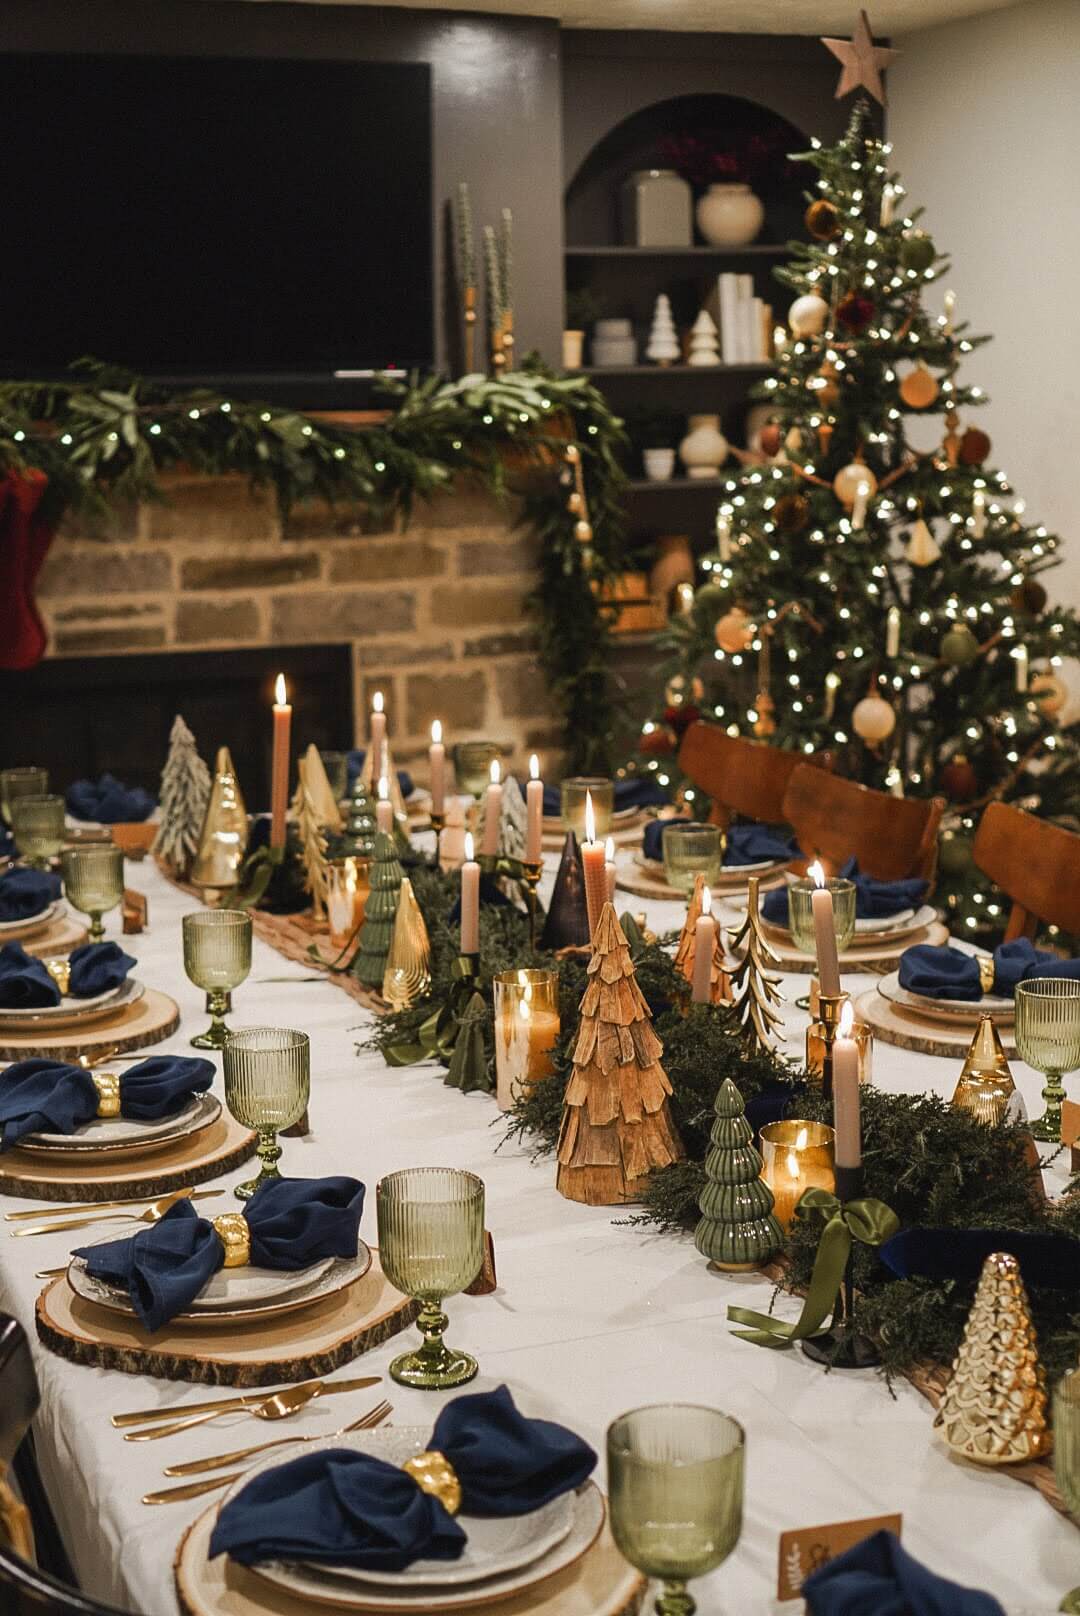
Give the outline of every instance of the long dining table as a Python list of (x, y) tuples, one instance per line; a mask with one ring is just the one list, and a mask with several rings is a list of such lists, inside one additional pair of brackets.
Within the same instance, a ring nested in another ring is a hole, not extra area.
[[(765, 1276), (712, 1274), (690, 1238), (629, 1224), (627, 1210), (579, 1205), (557, 1194), (553, 1161), (505, 1139), (505, 1123), (491, 1096), (446, 1088), (434, 1062), (395, 1070), (366, 1046), (373, 1017), (347, 995), (256, 939), (250, 978), (235, 992), (232, 1024), (292, 1026), (311, 1035), (310, 1136), (285, 1139), (281, 1170), (290, 1175), (352, 1174), (369, 1186), (361, 1234), (375, 1243), (375, 1183), (390, 1170), (422, 1164), (467, 1168), (483, 1177), (499, 1275), (495, 1294), (451, 1299), (449, 1337), (478, 1356), (481, 1375), (469, 1390), (508, 1384), (522, 1408), (564, 1421), (593, 1443), (603, 1459), (605, 1429), (615, 1415), (642, 1404), (677, 1401), (717, 1406), (735, 1415), (747, 1432), (745, 1527), (731, 1559), (692, 1588), (704, 1616), (800, 1609), (799, 1603), (776, 1606), (779, 1534), (787, 1529), (901, 1512), (905, 1546), (936, 1572), (995, 1593), (1010, 1616), (1055, 1610), (1062, 1592), (1080, 1580), (1080, 1536), (1038, 1493), (1003, 1472), (956, 1462), (933, 1431), (931, 1405), (904, 1379), (890, 1385), (874, 1370), (825, 1373), (796, 1350), (771, 1352), (734, 1338), (725, 1317), (730, 1303), (767, 1309), (774, 1288)], [(287, 1433), (238, 1415), (162, 1441), (129, 1444), (109, 1421), (115, 1411), (145, 1407), (177, 1409), (207, 1395), (203, 1387), (73, 1365), (36, 1343), (37, 1270), (62, 1264), (74, 1243), (124, 1230), (114, 1222), (84, 1232), (14, 1240), (0, 1224), (0, 1308), (19, 1317), (33, 1342), (42, 1398), (34, 1429), (39, 1468), (80, 1581), (86, 1592), (141, 1616), (177, 1616), (172, 1560), (181, 1535), (209, 1500), (147, 1508), (141, 1495), (165, 1484), (162, 1466)], [(206, 1020), (202, 995), (183, 975), (180, 921), (196, 904), (147, 861), (127, 864), (127, 883), (148, 896), (149, 927), (124, 941), (142, 979), (178, 1000), (182, 1024), (160, 1049), (181, 1053)], [(287, 1425), (297, 1435), (329, 1433), (386, 1393), (396, 1423), (430, 1423), (446, 1396), (398, 1387), (386, 1377), (383, 1387), (311, 1405)], [(961, 1063), (876, 1045), (873, 1081), (889, 1091), (952, 1093)], [(801, 1060), (806, 1017), (792, 1005), (809, 979), (785, 975), (787, 1051)], [(617, 908), (644, 911), (656, 931), (675, 929), (682, 921), (680, 906), (619, 895)], [(385, 1371), (403, 1341), (398, 1337), (342, 1369), (335, 1378)], [(1040, 1078), (1014, 1059), (1013, 1073), (1030, 1109), (1039, 1108)], [(237, 1173), (201, 1211), (228, 1210)], [(1046, 1169), (1048, 1192), (1059, 1193), (1065, 1181), (1060, 1163)], [(4, 1198), (4, 1211), (48, 1205)], [(779, 1315), (795, 1318), (796, 1302), (780, 1298)], [(844, 984), (858, 993), (872, 981), (861, 976)]]

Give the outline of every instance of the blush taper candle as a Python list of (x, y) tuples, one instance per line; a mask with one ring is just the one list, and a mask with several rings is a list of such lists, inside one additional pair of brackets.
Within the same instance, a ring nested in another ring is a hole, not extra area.
[(275, 699), (272, 711), (273, 727), (270, 846), (275, 849), (284, 848), (286, 841), (286, 820), (289, 778), (289, 757), (292, 708), (287, 699), (287, 691), (284, 675), (279, 673), (275, 687)]
[(824, 871), (820, 862), (816, 861), (809, 868), (808, 873), (815, 883), (815, 890), (811, 896), (820, 987), (823, 994), (834, 997), (841, 991), (832, 894), (826, 885)]
[(479, 952), (479, 901), (480, 867), (474, 858), (474, 847), (472, 833), (465, 833), (465, 860), (461, 868), (461, 954), (475, 954)]
[(540, 863), (542, 855), (543, 782), (540, 776), (540, 768), (538, 756), (534, 753), (530, 759), (530, 776), (526, 789), (527, 822), (525, 860), (530, 863)]
[(607, 899), (607, 878), (605, 848), (596, 838), (595, 817), (591, 794), (588, 790), (586, 794), (585, 819), (586, 840), (582, 847), (582, 852), (589, 932), (592, 938)]

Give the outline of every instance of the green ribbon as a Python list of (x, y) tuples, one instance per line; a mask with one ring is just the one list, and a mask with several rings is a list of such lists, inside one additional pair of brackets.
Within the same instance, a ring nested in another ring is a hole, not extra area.
[(225, 908), (247, 909), (255, 906), (266, 893), (275, 870), (284, 863), (286, 848), (263, 845), (247, 856), (240, 867), (236, 884), (225, 896), (221, 906)]
[(795, 1209), (796, 1217), (819, 1217), (823, 1224), (811, 1279), (799, 1319), (793, 1324), (737, 1306), (728, 1307), (728, 1320), (751, 1328), (731, 1332), (739, 1338), (765, 1347), (782, 1348), (821, 1333), (837, 1302), (853, 1240), (871, 1246), (879, 1246), (900, 1228), (898, 1216), (884, 1203), (874, 1198), (861, 1198), (842, 1204), (832, 1192), (817, 1187), (806, 1189)]
[(456, 958), (451, 968), (451, 979), (448, 995), (441, 1005), (421, 1023), (414, 1036), (388, 1045), (384, 1051), (384, 1059), (390, 1066), (407, 1066), (432, 1057), (448, 1063), (458, 1039), (464, 1014), (477, 983), (478, 963), (476, 956), (462, 955)]

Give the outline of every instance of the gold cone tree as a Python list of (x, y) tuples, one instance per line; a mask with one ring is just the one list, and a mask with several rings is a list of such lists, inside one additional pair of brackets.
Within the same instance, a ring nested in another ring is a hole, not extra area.
[(980, 1464), (1001, 1465), (1038, 1459), (1048, 1452), (1051, 1444), (1046, 1415), (1047, 1403), (1044, 1372), (1038, 1361), (1037, 1343), (1018, 1260), (1008, 1253), (993, 1253), (986, 1258), (952, 1374), (934, 1422), (952, 1451)]
[(292, 805), (301, 846), (301, 857), (304, 870), (304, 886), (311, 896), (313, 918), (318, 921), (325, 918), (328, 893), (327, 845), (319, 814), (309, 786), (306, 759), (301, 759), (298, 764), (299, 778)]
[(685, 1153), (669, 1112), (671, 1085), (661, 1063), (662, 1045), (652, 1025), (649, 1009), (637, 984), (629, 947), (612, 905), (606, 903), (597, 924), (573, 1057), (573, 1070), (566, 1090), (558, 1147), (557, 1188), (565, 1197), (594, 1205), (614, 1205), (640, 1197), (648, 1173), (682, 1158)]

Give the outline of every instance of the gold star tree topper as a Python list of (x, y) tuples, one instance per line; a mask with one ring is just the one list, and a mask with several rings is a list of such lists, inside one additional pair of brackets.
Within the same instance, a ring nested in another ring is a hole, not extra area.
[(867, 13), (864, 8), (860, 13), (851, 41), (834, 38), (822, 38), (821, 42), (841, 62), (843, 70), (835, 93), (836, 98), (841, 98), (863, 86), (883, 107), (887, 103), (881, 75), (893, 57), (900, 54), (895, 50), (874, 45)]

